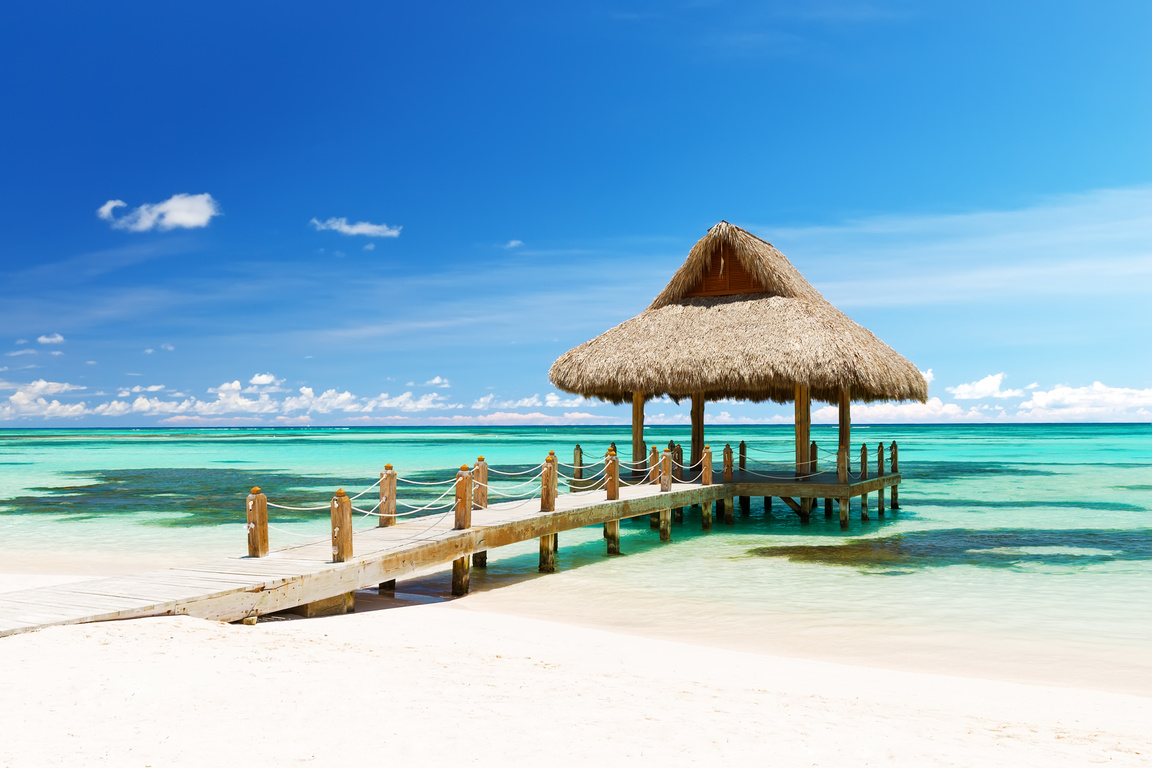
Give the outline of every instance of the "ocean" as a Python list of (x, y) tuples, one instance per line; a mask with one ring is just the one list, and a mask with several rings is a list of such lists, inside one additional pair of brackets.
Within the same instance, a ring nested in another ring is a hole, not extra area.
[[(901, 508), (878, 519), (873, 495), (870, 522), (861, 522), (855, 502), (847, 532), (818, 508), (806, 526), (778, 500), (769, 511), (755, 498), (749, 515), (702, 533), (699, 511), (691, 509), (663, 546), (644, 517), (622, 526), (622, 557), (606, 557), (598, 527), (562, 535), (557, 574), (539, 575), (534, 542), (492, 552), (488, 572), (473, 572), (473, 592), (461, 604), (710, 645), (884, 666), (888, 665), (1152, 694), (1152, 425), (854, 425), (853, 465), (861, 443), (899, 443)], [(591, 460), (615, 440), (626, 460), (631, 450), (628, 427), (0, 430), (0, 572), (87, 574), (131, 572), (245, 553), (244, 497), (257, 484), (271, 500), (288, 506), (323, 506), (338, 486), (355, 493), (373, 484), (387, 462), (406, 478), (428, 482), (447, 478), (481, 454), (495, 468), (518, 473), (538, 464), (551, 449), (566, 463), (578, 442)], [(791, 460), (791, 426), (708, 425), (706, 437), (715, 450), (746, 440), (752, 469)], [(328, 535), (327, 511), (273, 511), (272, 548)], [(448, 576), (433, 573), (400, 588), (424, 600), (447, 599)], [(688, 427), (648, 427), (649, 445), (689, 441)], [(815, 425), (812, 437), (823, 450), (835, 449), (836, 427)], [(431, 487), (403, 486), (407, 500), (418, 505), (436, 498)]]

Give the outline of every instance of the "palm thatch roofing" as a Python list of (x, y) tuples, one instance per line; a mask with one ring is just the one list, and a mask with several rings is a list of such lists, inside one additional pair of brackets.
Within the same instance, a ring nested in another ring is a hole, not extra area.
[(773, 245), (723, 220), (698, 241), (668, 285), (641, 314), (566, 352), (552, 364), (548, 377), (560, 390), (619, 403), (631, 400), (635, 391), (650, 397), (668, 395), (677, 400), (702, 392), (708, 401), (726, 398), (784, 403), (794, 400), (796, 384), (809, 386), (812, 399), (838, 404), (842, 385), (850, 387), (851, 401), (927, 400), (927, 383), (916, 366), (830, 304)]

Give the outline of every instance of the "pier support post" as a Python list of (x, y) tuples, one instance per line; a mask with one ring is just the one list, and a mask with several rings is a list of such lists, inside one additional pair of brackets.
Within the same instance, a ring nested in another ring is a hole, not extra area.
[(770, 516), (772, 508), (772, 497), (770, 496), (763, 497), (764, 507), (764, 511), (766, 516)]
[(608, 555), (620, 555), (620, 522), (618, 519), (604, 522), (604, 534), (606, 541)]
[(647, 482), (653, 484), (659, 483), (660, 469), (660, 452), (654, 444), (649, 451)]
[(808, 451), (810, 439), (811, 411), (811, 406), (810, 390), (808, 386), (796, 383), (794, 391), (795, 433), (795, 473), (798, 479), (803, 479), (806, 474), (809, 461)]
[(619, 499), (619, 460), (614, 450), (610, 450), (606, 463), (606, 499), (610, 501)]
[(741, 514), (746, 517), (751, 515), (750, 497), (746, 496), (741, 496), (740, 499)]
[(705, 396), (703, 391), (691, 393), (691, 407), (690, 411), (691, 421), (690, 464), (694, 467), (701, 457), (704, 445), (704, 418)]
[[(868, 454), (867, 443), (861, 445), (860, 464), (860, 481), (868, 480)], [(861, 517), (862, 521), (869, 521), (868, 500), (868, 493), (863, 493), (860, 498), (861, 512)]]
[[(896, 442), (892, 441), (890, 445), (891, 465), (891, 472), (896, 475), (899, 472), (898, 467), (898, 450)], [(899, 508), (898, 497), (898, 484), (891, 486), (891, 507), (894, 511)]]
[(643, 437), (645, 397), (642, 392), (632, 392), (632, 458), (633, 476), (640, 474), (646, 455), (645, 445)]
[[(747, 443), (743, 440), (739, 443), (738, 450), (738, 466), (742, 473), (747, 469)], [(744, 496), (739, 497), (741, 506), (742, 514), (746, 515), (750, 514), (750, 497)], [(742, 480), (747, 481), (746, 476)]]
[(735, 504), (735, 498), (730, 496), (721, 499), (721, 503), (723, 503), (723, 521), (725, 525), (733, 525), (735, 520), (734, 508)]
[(544, 462), (541, 478), (541, 512), (555, 512), (555, 503), (558, 492), (558, 461), (553, 451), (550, 451)]
[(845, 497), (838, 500), (839, 512), (840, 529), (847, 529), (849, 524), (849, 497)]
[(659, 509), (658, 516), (659, 537), (661, 542), (671, 542), (671, 509)]
[[(882, 477), (885, 473), (884, 444), (880, 442), (877, 449), (877, 476)], [(882, 519), (885, 515), (885, 490), (882, 485), (877, 491), (877, 516)]]
[(825, 519), (831, 519), (833, 516), (833, 499), (827, 496), (824, 500), (824, 515)]
[[(454, 530), (465, 530), (471, 527), (471, 521), (473, 480), (472, 473), (467, 465), (462, 465), (456, 476), (455, 487)], [(452, 595), (461, 596), (468, 593), (470, 585), (469, 557), (466, 555), (453, 561), (452, 574)]]
[(351, 501), (343, 489), (338, 489), (330, 504), (331, 518), (331, 533), (333, 562), (346, 562), (353, 554), (353, 550), (351, 514)]
[(539, 542), (539, 550), (540, 554), (538, 571), (544, 573), (554, 573), (556, 569), (556, 555), (558, 547), (558, 532), (540, 537)]
[(267, 556), (269, 547), (267, 503), (266, 497), (259, 487), (253, 487), (246, 501), (248, 556), (258, 558)]
[[(702, 451), (702, 462), (701, 483), (705, 486), (711, 486), (713, 478), (713, 454), (710, 446), (704, 445)], [(702, 501), (700, 505), (702, 517), (702, 530), (706, 531), (710, 531), (712, 527), (713, 513), (713, 505), (711, 501)]]
[(733, 476), (733, 452), (730, 444), (726, 444), (723, 450), (723, 476), (724, 482), (732, 482)]
[[(479, 456), (473, 469), (473, 477), (472, 506), (475, 510), (488, 508), (488, 466), (484, 456)], [(478, 568), (487, 568), (487, 550), (472, 553), (472, 566)]]
[(580, 445), (576, 444), (573, 454), (573, 478), (577, 480), (583, 479), (583, 452)]
[(380, 474), (379, 495), (379, 508), (378, 527), (386, 527), (396, 525), (397, 502), (396, 498), (397, 488), (397, 475), (392, 464), (388, 463)]
[[(378, 527), (388, 527), (396, 524), (397, 500), (397, 475), (392, 464), (387, 463), (381, 476), (379, 489), (380, 493)], [(396, 586), (396, 579), (392, 579), (378, 583), (378, 593), (386, 593), (395, 592)]]
[(809, 451), (809, 459), (808, 474), (813, 477), (818, 471), (818, 448), (817, 444), (814, 440), (810, 442)]

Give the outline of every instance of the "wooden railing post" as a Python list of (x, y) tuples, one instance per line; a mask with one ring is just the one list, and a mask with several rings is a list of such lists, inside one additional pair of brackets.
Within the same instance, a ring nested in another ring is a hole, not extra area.
[(267, 556), (269, 547), (267, 502), (266, 497), (259, 487), (253, 487), (246, 501), (248, 556), (257, 558)]
[[(880, 442), (877, 448), (877, 476), (882, 477), (885, 473), (884, 443)], [(885, 514), (885, 490), (883, 486), (880, 486), (877, 491), (877, 514), (879, 518), (883, 518)]]
[(614, 450), (608, 454), (606, 472), (606, 482), (607, 500), (619, 500), (619, 460)]
[(809, 475), (814, 476), (818, 470), (818, 448), (817, 443), (813, 440), (810, 444), (809, 451), (810, 459), (808, 471)]
[[(471, 526), (471, 515), (473, 503), (473, 475), (467, 465), (461, 465), (455, 479), (454, 530), (468, 530)], [(469, 559), (468, 554), (453, 560), (452, 569), (452, 585), (451, 590), (453, 595), (460, 596), (468, 593), (470, 586), (470, 578)]]
[(743, 439), (739, 444), (738, 451), (739, 469), (744, 470), (746, 469), (747, 461), (747, 447), (746, 443)]
[(661, 455), (659, 477), (660, 492), (668, 492), (671, 490), (672, 474), (672, 451), (666, 449)]
[(580, 445), (576, 444), (573, 457), (573, 478), (577, 480), (583, 479), (583, 452)]
[(710, 446), (706, 445), (703, 447), (702, 462), (702, 466), (701, 485), (712, 485), (713, 455)]
[(725, 482), (731, 482), (733, 475), (733, 452), (730, 444), (726, 444), (723, 453), (723, 478)]
[(677, 444), (673, 451), (673, 476), (676, 481), (683, 481), (683, 464), (684, 454), (682, 444)]
[[(472, 497), (472, 509), (486, 509), (488, 505), (488, 466), (484, 456), (479, 456), (472, 470), (472, 480), (473, 484)], [(487, 562), (487, 550), (474, 552), (472, 556), (472, 567), (486, 568)]]
[(330, 504), (333, 562), (346, 562), (353, 554), (353, 545), (351, 513), (351, 500), (343, 489), (338, 489)]
[[(860, 464), (860, 480), (864, 481), (868, 479), (868, 452), (867, 443), (861, 445)], [(869, 520), (868, 507), (868, 493), (861, 494), (861, 514), (863, 522)]]
[(543, 472), (541, 476), (541, 511), (550, 512), (555, 511), (555, 504), (558, 492), (557, 487), (558, 483), (557, 460), (554, 451), (550, 451), (543, 465)]
[[(898, 450), (896, 442), (892, 441), (890, 445), (891, 469), (891, 474), (898, 474)], [(898, 484), (891, 486), (891, 508), (895, 510), (899, 508), (898, 497)]]
[(654, 484), (659, 483), (659, 467), (660, 459), (659, 452), (656, 446), (652, 446), (650, 450), (647, 482)]
[(396, 497), (397, 489), (397, 475), (391, 463), (385, 465), (384, 471), (380, 474), (378, 518), (378, 527), (388, 527), (396, 524), (397, 501)]

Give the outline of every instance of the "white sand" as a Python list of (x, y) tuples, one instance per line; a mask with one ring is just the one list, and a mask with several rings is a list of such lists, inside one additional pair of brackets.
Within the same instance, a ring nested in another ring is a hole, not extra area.
[(340, 765), (449, 764), (514, 765), (599, 764), (839, 766), (1022, 766), (1147, 765), (1152, 763), (1152, 697), (869, 668), (662, 641), (478, 610), (464, 601), (365, 611), (346, 616), (240, 626), (176, 617), (53, 628), (0, 640), (0, 765)]

